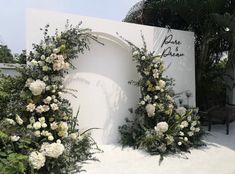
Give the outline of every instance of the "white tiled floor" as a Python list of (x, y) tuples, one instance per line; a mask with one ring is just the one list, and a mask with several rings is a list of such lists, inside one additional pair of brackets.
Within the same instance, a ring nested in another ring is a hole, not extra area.
[[(217, 125), (212, 127), (211, 135), (204, 138), (208, 146), (200, 149), (192, 149), (191, 154), (187, 153), (180, 157), (178, 155), (166, 157), (163, 162), (160, 166), (158, 164), (159, 156), (150, 156), (142, 151), (136, 150), (129, 148), (122, 149), (119, 145), (104, 145), (99, 147), (105, 152), (101, 154), (97, 154), (97, 156), (100, 160), (100, 162), (91, 162), (83, 167), (87, 170), (87, 174), (235, 174), (235, 123), (232, 123), (230, 129), (230, 135), (225, 134), (225, 125)], [(188, 157), (188, 159), (184, 159), (183, 157)]]

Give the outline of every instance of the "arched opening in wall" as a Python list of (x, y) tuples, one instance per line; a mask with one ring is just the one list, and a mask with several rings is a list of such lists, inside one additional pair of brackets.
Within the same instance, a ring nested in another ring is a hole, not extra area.
[(98, 44), (96, 41), (91, 41), (90, 50), (83, 55), (79, 55), (79, 58), (73, 62), (73, 65), (78, 68), (75, 70), (71, 70), (66, 78), (65, 83), (66, 87), (78, 90), (77, 97), (79, 98), (74, 98), (70, 96), (66, 96), (70, 101), (75, 113), (78, 108), (80, 108), (79, 117), (79, 123), (81, 131), (91, 128), (100, 128), (100, 130), (92, 130), (92, 136), (98, 144), (113, 144), (118, 142), (119, 138), (118, 127), (124, 123), (125, 118), (130, 116), (128, 109), (135, 106), (138, 101), (139, 95), (138, 88), (128, 84), (128, 81), (137, 79), (138, 77), (135, 64), (132, 60), (129, 48), (126, 44), (118, 38), (114, 36), (102, 33), (95, 33), (99, 35), (99, 41), (105, 45)]

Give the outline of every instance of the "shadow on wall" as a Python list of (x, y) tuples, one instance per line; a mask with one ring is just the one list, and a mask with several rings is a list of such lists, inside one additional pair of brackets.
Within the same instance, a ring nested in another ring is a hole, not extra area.
[(70, 72), (65, 81), (65, 85), (69, 88), (72, 88), (78, 90), (78, 99), (66, 96), (71, 102), (75, 112), (79, 104), (80, 106), (79, 120), (80, 128), (82, 130), (94, 127), (97, 128), (101, 128), (101, 130), (94, 130), (92, 134), (95, 140), (100, 144), (110, 144), (117, 143), (119, 139), (118, 127), (124, 123), (124, 119), (130, 115), (128, 109), (135, 106), (138, 100), (138, 88), (132, 86), (128, 84), (128, 81), (137, 79), (138, 77), (135, 65), (132, 61), (130, 53), (128, 49), (125, 49), (116, 43), (106, 39), (99, 39), (105, 46), (92, 42), (90, 51), (80, 56), (78, 60), (74, 61), (73, 63), (78, 69)]

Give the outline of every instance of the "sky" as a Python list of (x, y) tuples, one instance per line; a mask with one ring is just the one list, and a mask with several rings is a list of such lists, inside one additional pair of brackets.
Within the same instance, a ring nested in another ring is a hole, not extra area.
[(11, 49), (13, 53), (20, 53), (22, 49), (25, 49), (26, 42), (25, 38), (26, 36), (25, 32), (26, 24), (26, 9), (30, 8), (34, 8), (38, 9), (55, 11), (68, 13), (80, 15), (107, 19), (111, 20), (120, 21), (124, 18), (129, 10), (133, 5), (140, 0), (0, 0), (0, 43), (6, 44)]

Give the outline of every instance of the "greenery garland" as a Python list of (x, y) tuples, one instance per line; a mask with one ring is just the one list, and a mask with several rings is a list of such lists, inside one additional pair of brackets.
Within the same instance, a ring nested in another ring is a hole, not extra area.
[(98, 149), (95, 143), (88, 133), (79, 133), (77, 122), (77, 117), (74, 117), (72, 111), (69, 101), (61, 97), (62, 92), (69, 92), (63, 85), (64, 75), (71, 66), (72, 68), (71, 60), (77, 58), (77, 54), (89, 49), (89, 41), (97, 39), (91, 33), (89, 29), (84, 29), (80, 28), (80, 24), (76, 27), (66, 24), (66, 30), (62, 32), (58, 32), (53, 36), (48, 35), (48, 24), (44, 30), (44, 39), (38, 44), (33, 44), (33, 50), (27, 58), (29, 62), (27, 66), (18, 69), (19, 75), (14, 77), (1, 76), (0, 87), (0, 100), (1, 104), (0, 123), (0, 173), (9, 174), (43, 174), (48, 173), (53, 174), (67, 174), (76, 173), (82, 171), (81, 165), (86, 160), (97, 160), (91, 156)]
[[(148, 52), (146, 44), (142, 34), (143, 44), (143, 48), (139, 48), (132, 43), (124, 39), (131, 47), (133, 60), (136, 64), (137, 70), (140, 76), (139, 81), (131, 81), (130, 83), (140, 88), (141, 95), (139, 99), (139, 103), (134, 112), (134, 120), (126, 119), (126, 124), (119, 127), (119, 129), (121, 136), (121, 144), (124, 146), (130, 146), (143, 149), (153, 155), (157, 154), (161, 154), (161, 160), (163, 159), (163, 155), (176, 152), (187, 151), (192, 146), (196, 147), (202, 145), (201, 137), (203, 134), (200, 124), (199, 117), (197, 114), (197, 110), (193, 108), (178, 107), (174, 101), (175, 95), (172, 88), (173, 86), (173, 80), (163, 75), (165, 68), (162, 58), (158, 55), (154, 55), (154, 52)], [(133, 112), (132, 109), (129, 111)]]

